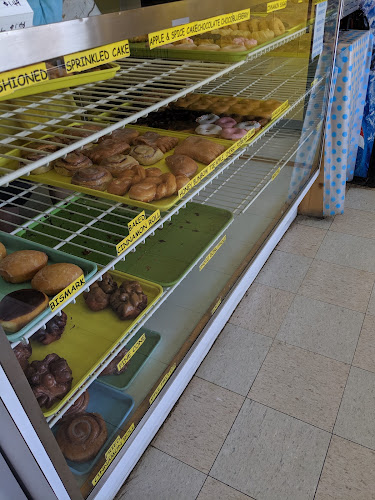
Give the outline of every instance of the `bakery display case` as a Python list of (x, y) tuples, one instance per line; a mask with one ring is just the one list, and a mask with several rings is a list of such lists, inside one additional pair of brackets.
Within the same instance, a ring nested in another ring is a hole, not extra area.
[[(0, 439), (1, 448), (16, 477), (31, 496), (47, 498), (112, 498), (125, 480), (188, 383), (241, 298), (296, 215), (298, 206), (318, 176), (336, 50), (337, 28), (341, 5), (338, 1), (284, 0), (265, 3), (249, 0), (206, 2), (202, 6), (195, 0), (185, 0), (0, 34), (0, 47), (25, 47), (19, 58), (9, 59), (0, 49), (0, 222), (1, 226), (0, 303), (1, 418), (11, 429)], [(20, 463), (15, 463), (13, 442), (27, 448)]]

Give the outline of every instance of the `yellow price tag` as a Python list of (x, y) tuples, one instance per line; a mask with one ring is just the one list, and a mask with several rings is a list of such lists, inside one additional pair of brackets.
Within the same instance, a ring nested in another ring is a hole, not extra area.
[(157, 222), (160, 220), (160, 210), (156, 210), (151, 216), (146, 219), (141, 221), (133, 227), (128, 236), (126, 237), (119, 243), (116, 246), (117, 255), (119, 256), (145, 233), (149, 229)]
[(220, 305), (222, 301), (222, 300), (220, 297), (219, 299), (211, 311), (211, 315), (213, 315), (216, 311)]
[(210, 18), (204, 20), (198, 21), (151, 33), (148, 35), (149, 47), (152, 49), (170, 43), (217, 29), (233, 24), (239, 23), (250, 19), (250, 9), (243, 10)]
[(125, 58), (130, 56), (129, 40), (124, 40), (119, 42), (114, 43), (75, 53), (67, 55), (64, 58), (67, 73), (85, 71), (85, 70), (120, 59)]
[(45, 62), (5, 72), (0, 74), (0, 97), (2, 97), (11, 94), (17, 90), (32, 86), (33, 85), (41, 83), (48, 80), (48, 74)]
[(174, 363), (169, 370), (165, 375), (152, 395), (149, 400), (149, 404), (152, 405), (152, 404), (158, 395), (161, 391), (164, 386), (167, 382), (170, 377), (176, 368), (176, 364)]
[(289, 108), (289, 103), (287, 99), (282, 105), (281, 105), (274, 111), (273, 112), (271, 116), (271, 120), (273, 120), (277, 118), (285, 111)]
[(68, 300), (80, 289), (86, 284), (83, 273), (80, 277), (63, 290), (52, 299), (49, 303), (50, 308), (52, 311), (59, 306), (64, 303)]
[(286, 8), (287, 4), (287, 0), (275, 0), (277, 1), (269, 2), (267, 4), (267, 13), (270, 13), (274, 11), (280, 10)]
[(281, 167), (278, 167), (278, 168), (274, 173), (272, 176), (272, 180), (271, 178), (272, 182), (279, 174), (281, 170)]
[(146, 220), (145, 211), (142, 211), (142, 212), (129, 222), (128, 225), (129, 232), (133, 231), (137, 225)]
[(122, 359), (117, 365), (117, 370), (120, 372), (123, 368), (130, 360), (143, 344), (144, 343), (146, 339), (146, 335), (142, 333), (142, 335), (132, 347), (125, 355)]
[(224, 243), (225, 243), (226, 239), (226, 234), (221, 240), (206, 257), (199, 267), (199, 271), (202, 271), (203, 269), (207, 264), (214, 256)]

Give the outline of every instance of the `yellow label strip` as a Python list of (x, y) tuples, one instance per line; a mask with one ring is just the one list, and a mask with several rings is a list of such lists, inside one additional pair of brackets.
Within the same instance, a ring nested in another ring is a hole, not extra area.
[(281, 167), (278, 167), (278, 168), (274, 173), (272, 176), (271, 180), (273, 181), (279, 174), (281, 170)]
[(174, 363), (171, 367), (169, 371), (165, 375), (152, 395), (149, 400), (149, 404), (152, 405), (152, 404), (166, 383), (176, 368), (176, 364)]
[(71, 54), (65, 56), (64, 59), (67, 73), (85, 71), (85, 70), (120, 59), (125, 58), (130, 56), (129, 40), (124, 40), (118, 42)]
[(219, 299), (211, 311), (211, 315), (213, 315), (216, 311), (220, 305), (222, 301), (222, 300), (220, 297)]
[(79, 278), (72, 283), (58, 294), (49, 302), (49, 306), (52, 311), (59, 306), (64, 303), (68, 300), (79, 290), (86, 284), (83, 273)]
[(205, 20), (197, 21), (167, 29), (151, 33), (148, 36), (150, 50), (166, 44), (181, 40), (185, 38), (208, 32), (212, 30), (217, 29), (233, 24), (248, 20), (250, 19), (250, 9), (243, 10), (206, 19)]
[(130, 231), (129, 235), (126, 237), (119, 243), (116, 246), (117, 255), (119, 256), (137, 240), (160, 219), (160, 211), (156, 210), (152, 215), (143, 221), (136, 225), (132, 231)]
[(146, 335), (142, 333), (142, 335), (132, 347), (125, 355), (122, 359), (117, 365), (117, 366), (118, 371), (122, 371), (121, 370), (130, 360), (138, 350), (143, 344), (144, 343), (146, 339)]
[(199, 271), (202, 271), (203, 269), (206, 265), (214, 256), (224, 243), (225, 243), (226, 239), (226, 235), (224, 235), (224, 236), (221, 240), (206, 257), (199, 267)]
[(281, 114), (289, 108), (289, 103), (287, 99), (282, 105), (281, 105), (274, 111), (273, 112), (271, 116), (271, 120), (273, 120), (280, 116)]
[(92, 485), (95, 486), (108, 468), (117, 455), (128, 439), (134, 430), (135, 429), (135, 425), (133, 422), (123, 437), (118, 436), (111, 446), (105, 454), (105, 462), (101, 468), (98, 473), (92, 481)]
[(238, 149), (247, 143), (255, 133), (255, 129), (252, 129), (243, 137), (239, 140), (235, 142), (223, 153), (219, 156), (199, 173), (187, 184), (182, 188), (178, 191), (178, 195), (179, 199), (186, 195), (190, 190), (198, 184), (210, 173), (218, 167), (218, 166)]
[(2, 97), (11, 94), (16, 91), (48, 80), (48, 73), (45, 63), (40, 63), (2, 73), (0, 75), (0, 97)]
[(145, 211), (142, 211), (142, 212), (129, 222), (128, 225), (129, 232), (133, 231), (137, 225), (146, 220), (146, 218)]
[(277, 1), (269, 2), (267, 4), (267, 13), (271, 13), (271, 12), (284, 9), (287, 5), (287, 0), (275, 0)]

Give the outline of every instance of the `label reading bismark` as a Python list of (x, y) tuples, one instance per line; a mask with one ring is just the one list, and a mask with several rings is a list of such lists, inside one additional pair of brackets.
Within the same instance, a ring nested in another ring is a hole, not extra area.
[(199, 271), (202, 271), (203, 269), (206, 265), (214, 256), (224, 243), (225, 243), (226, 239), (226, 235), (224, 235), (224, 236), (221, 240), (206, 257), (199, 267)]
[(168, 372), (166, 373), (156, 389), (152, 395), (149, 400), (149, 404), (152, 405), (152, 404), (164, 386), (167, 382), (170, 377), (176, 368), (176, 364), (174, 363), (170, 368)]
[(286, 8), (287, 2), (287, 0), (275, 0), (277, 1), (269, 2), (267, 4), (267, 13), (270, 13), (274, 11), (280, 10)]
[(285, 111), (289, 108), (289, 103), (287, 99), (283, 104), (279, 106), (276, 110), (272, 112), (271, 119), (272, 120), (276, 119), (277, 118)]
[(41, 83), (48, 80), (48, 73), (45, 63), (41, 63), (6, 72), (0, 74), (0, 97), (2, 97), (11, 94), (17, 90)]
[(213, 315), (216, 311), (220, 305), (222, 301), (222, 300), (220, 297), (217, 302), (211, 311), (211, 315)]
[(160, 220), (160, 211), (156, 210), (151, 216), (137, 224), (132, 231), (130, 231), (129, 235), (122, 240), (121, 242), (116, 245), (117, 255), (119, 256), (137, 240), (149, 229), (156, 223)]
[(143, 344), (144, 343), (146, 339), (146, 335), (142, 333), (142, 335), (132, 347), (125, 355), (122, 359), (117, 365), (117, 370), (120, 371), (130, 360), (138, 350)]
[(123, 437), (118, 436), (114, 442), (105, 454), (105, 462), (101, 468), (98, 473), (92, 481), (92, 485), (95, 486), (108, 468), (112, 462), (126, 442), (134, 430), (135, 429), (135, 425), (133, 422), (126, 432)]
[(255, 129), (252, 129), (243, 137), (239, 140), (233, 143), (225, 152), (220, 155), (212, 162), (200, 172), (188, 183), (182, 188), (178, 191), (178, 195), (179, 199), (186, 195), (190, 190), (198, 184), (210, 173), (214, 170), (225, 160), (231, 155), (238, 149), (246, 144), (252, 137), (255, 133)]
[(63, 290), (52, 299), (49, 304), (51, 311), (52, 311), (59, 306), (64, 303), (68, 300), (80, 289), (85, 285), (84, 275), (81, 275), (80, 277)]
[(119, 42), (114, 43), (75, 53), (67, 55), (64, 58), (67, 73), (76, 72), (80, 72), (109, 62), (128, 57), (130, 56), (130, 50), (128, 40), (124, 40)]
[(250, 19), (250, 9), (246, 9), (244, 10), (238, 11), (228, 14), (218, 16), (199, 21), (197, 21), (167, 29), (151, 33), (148, 35), (149, 47), (151, 49), (186, 38), (217, 29), (233, 24), (239, 23)]

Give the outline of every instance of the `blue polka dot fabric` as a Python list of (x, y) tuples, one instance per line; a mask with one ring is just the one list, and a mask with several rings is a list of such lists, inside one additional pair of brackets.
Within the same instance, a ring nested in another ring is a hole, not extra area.
[(369, 31), (361, 31), (352, 30), (340, 33), (336, 60), (337, 72), (337, 79), (333, 96), (331, 100), (331, 114), (327, 116), (327, 123), (325, 139), (326, 143), (324, 155), (325, 173), (324, 200), (324, 215), (328, 216), (343, 213), (344, 209), (346, 179), (352, 181), (360, 137), (361, 127), (370, 67), (373, 38)]

